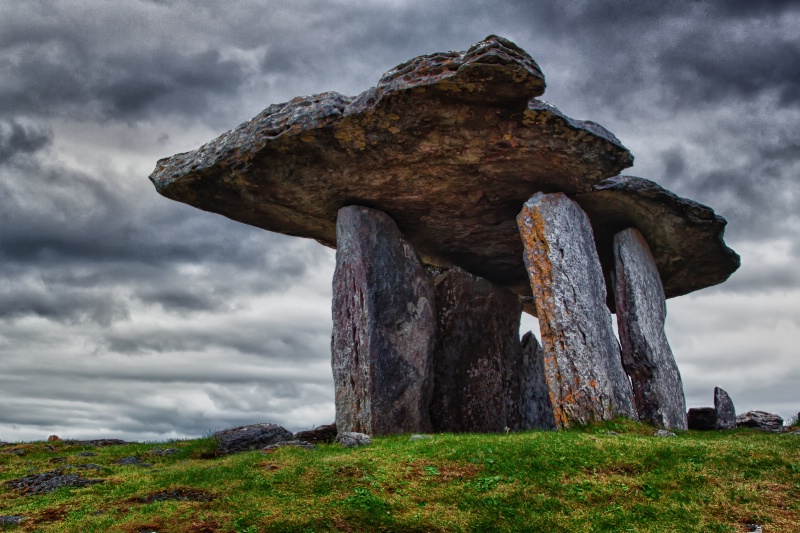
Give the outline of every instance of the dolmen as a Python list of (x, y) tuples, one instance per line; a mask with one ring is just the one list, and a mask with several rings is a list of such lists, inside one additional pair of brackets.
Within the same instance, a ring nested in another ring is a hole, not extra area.
[[(270, 231), (314, 239), (336, 250), (333, 296), (332, 362), (338, 431), (370, 434), (503, 431), (532, 428), (564, 428), (621, 416), (642, 420), (662, 428), (687, 428), (682, 380), (664, 332), (665, 300), (725, 281), (739, 266), (739, 256), (722, 242), (726, 221), (710, 208), (671, 193), (651, 180), (619, 174), (634, 158), (614, 135), (596, 123), (572, 119), (539, 97), (545, 92), (545, 76), (529, 54), (508, 40), (491, 35), (468, 50), (419, 56), (390, 70), (372, 87), (354, 98), (330, 91), (269, 106), (261, 114), (195, 150), (160, 160), (150, 178), (159, 193), (171, 199)], [(539, 318), (542, 343), (530, 334), (519, 340), (522, 310)], [(616, 313), (620, 342), (612, 331), (612, 312)]]

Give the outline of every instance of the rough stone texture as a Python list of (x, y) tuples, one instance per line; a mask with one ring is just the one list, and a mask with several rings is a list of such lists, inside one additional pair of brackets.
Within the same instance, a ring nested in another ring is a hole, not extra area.
[(128, 456), (115, 460), (113, 463), (126, 466), (137, 466), (147, 468), (154, 466), (150, 463), (146, 463), (139, 458), (134, 456)]
[(67, 440), (61, 441), (68, 445), (91, 446), (101, 447), (123, 445), (130, 444), (132, 443), (119, 439), (94, 439), (90, 440)]
[(545, 373), (544, 358), (544, 350), (534, 335), (529, 330), (522, 338), (522, 345), (523, 363), (520, 369), (521, 381), (521, 413), (523, 429), (556, 429), (552, 401)]
[(614, 236), (616, 312), (623, 367), (631, 380), (635, 404), (639, 419), (661, 428), (683, 430), (687, 429), (685, 398), (680, 374), (664, 330), (667, 311), (663, 289), (657, 268), (647, 243), (636, 228), (628, 228)]
[(25, 517), (18, 515), (5, 515), (0, 517), (0, 525), (12, 525), (21, 523), (25, 518)]
[(520, 368), (523, 362), (519, 333), (522, 305), (516, 295), (504, 288), (454, 266), (434, 278), (436, 301), (436, 336), (433, 360), (434, 386), (430, 406), (430, 416), (434, 431), (453, 432), (501, 432), (506, 428), (517, 429), (521, 427), (520, 406)]
[(615, 262), (612, 243), (615, 235), (625, 228), (636, 227), (643, 235), (655, 260), (666, 298), (676, 297), (705, 287), (722, 283), (740, 266), (740, 257), (724, 244), (723, 237), (727, 221), (705, 205), (678, 196), (647, 179), (631, 176), (616, 176), (594, 185), (591, 192), (576, 195), (575, 199), (590, 217), (599, 255), (608, 286), (612, 288), (609, 292), (608, 308), (614, 310), (612, 274)]
[(605, 288), (588, 218), (576, 203), (561, 193), (547, 194), (537, 193), (524, 206), (517, 219), (525, 251), (523, 258), (528, 271), (539, 318), (543, 344), (545, 373), (549, 388), (557, 427), (562, 428), (598, 420), (606, 420), (619, 415), (636, 419), (630, 383), (622, 368), (619, 346), (613, 332), (610, 314), (605, 304), (606, 299)]
[(25, 495), (40, 494), (45, 494), (53, 492), (59, 488), (64, 487), (82, 487), (105, 482), (101, 479), (91, 479), (83, 478), (80, 473), (67, 473), (67, 468), (63, 467), (58, 469), (44, 472), (6, 481), (3, 483), (9, 488)]
[(337, 432), (336, 423), (332, 424), (319, 426), (311, 430), (302, 431), (294, 434), (294, 439), (314, 443), (329, 443), (334, 442)]
[(672, 432), (661, 429), (659, 429), (654, 431), (653, 436), (660, 437), (676, 437), (676, 434)]
[(716, 414), (716, 419), (715, 428), (719, 430), (727, 430), (736, 429), (737, 425), (735, 407), (730, 397), (726, 391), (716, 386), (714, 392), (714, 402)]
[(712, 430), (716, 429), (716, 409), (709, 407), (705, 407), (701, 408), (689, 408), (687, 416), (688, 429), (693, 430)]
[(335, 389), (336, 425), (339, 431), (382, 434), (431, 431), (431, 425), (428, 411), (432, 390), (432, 356), (436, 323), (432, 285), (414, 250), (405, 240), (390, 217), (379, 211), (361, 206), (348, 206), (340, 210), (337, 224), (338, 242), (333, 287), (333, 320), (332, 363)]
[(215, 455), (222, 456), (242, 452), (261, 449), (265, 446), (294, 438), (293, 434), (280, 425), (265, 423), (235, 427), (217, 432), (212, 436), (219, 442)]
[(307, 450), (312, 450), (316, 449), (316, 445), (308, 441), (293, 439), (295, 440), (283, 441), (273, 444), (267, 446), (262, 449), (262, 453), (271, 453), (282, 447), (292, 447), (301, 448)]
[(766, 431), (779, 432), (783, 430), (783, 419), (778, 415), (762, 411), (755, 410), (744, 413), (737, 416), (736, 421), (738, 427), (742, 427), (760, 429)]
[(366, 446), (371, 444), (371, 438), (366, 434), (358, 432), (339, 432), (335, 441), (345, 447), (351, 447)]

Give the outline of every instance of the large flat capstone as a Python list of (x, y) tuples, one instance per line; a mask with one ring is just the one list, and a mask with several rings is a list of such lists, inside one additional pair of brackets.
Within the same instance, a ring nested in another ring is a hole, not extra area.
[(391, 218), (380, 211), (358, 206), (351, 206), (340, 209), (337, 225), (338, 243), (333, 284), (333, 304), (332, 364), (335, 389), (336, 427), (339, 432), (358, 432), (377, 435), (412, 432), (429, 432), (431, 428), (428, 410), (432, 389), (432, 361), (436, 324), (433, 287), (413, 248), (405, 241)]
[(542, 335), (545, 373), (550, 392), (556, 425), (561, 428), (622, 416), (636, 419), (630, 382), (623, 370), (619, 346), (612, 329), (610, 313), (605, 304), (605, 287), (588, 218), (576, 203), (561, 193), (548, 194), (536, 193), (523, 207), (517, 219), (525, 250), (524, 261), (528, 269)]
[[(520, 205), (536, 192), (562, 192), (578, 198), (594, 224), (601, 259), (608, 275), (613, 264), (610, 238), (629, 225), (639, 228), (650, 242), (668, 298), (724, 281), (738, 266), (738, 258), (720, 240), (725, 221), (700, 204), (675, 203), (666, 191), (624, 184), (598, 185), (631, 165), (634, 158), (615, 136), (594, 122), (571, 119), (549, 103), (536, 99), (545, 91), (544, 77), (536, 62), (513, 42), (491, 35), (465, 52), (444, 52), (416, 57), (390, 70), (371, 88), (352, 98), (331, 91), (269, 106), (262, 113), (196, 150), (160, 160), (150, 178), (163, 196), (267, 230), (314, 239), (333, 248), (336, 244), (336, 215), (341, 206), (366, 205), (388, 213), (427, 265), (459, 267), (530, 297), (515, 220)], [(649, 206), (664, 203), (670, 215), (668, 227), (662, 231)]]

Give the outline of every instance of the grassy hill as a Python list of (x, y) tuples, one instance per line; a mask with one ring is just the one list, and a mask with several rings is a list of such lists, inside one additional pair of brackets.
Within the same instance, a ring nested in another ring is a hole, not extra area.
[[(727, 532), (748, 531), (747, 524), (762, 524), (764, 531), (800, 532), (800, 435), (763, 433), (745, 430), (715, 433), (686, 432), (670, 438), (654, 437), (650, 427), (629, 422), (617, 422), (562, 432), (529, 432), (494, 435), (435, 435), (432, 439), (409, 441), (409, 436), (377, 437), (369, 448), (345, 449), (337, 444), (323, 445), (312, 451), (286, 447), (269, 454), (252, 452), (214, 459), (212, 439), (97, 447), (79, 446), (63, 442), (7, 445), (0, 452), (0, 515), (25, 516), (20, 524), (0, 526), (0, 531), (87, 532), (126, 532), (399, 531), (548, 531)], [(49, 494), (22, 494), (6, 481), (60, 468), (66, 473), (104, 482), (80, 487), (62, 487)], [(138, 457), (152, 467), (115, 463), (123, 457)], [(157, 451), (173, 447), (174, 453)]]

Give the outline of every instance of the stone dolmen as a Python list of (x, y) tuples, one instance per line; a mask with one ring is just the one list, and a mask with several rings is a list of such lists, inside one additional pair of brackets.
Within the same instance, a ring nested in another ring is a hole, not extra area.
[[(721, 240), (726, 221), (705, 206), (677, 196), (646, 179), (618, 175), (634, 158), (615, 136), (597, 124), (571, 119), (538, 97), (545, 91), (544, 77), (536, 62), (513, 42), (492, 35), (465, 51), (419, 56), (388, 71), (375, 86), (352, 98), (331, 91), (270, 106), (256, 117), (194, 151), (160, 160), (150, 179), (163, 196), (267, 230), (309, 238), (337, 249), (333, 289), (332, 360), (338, 430), (373, 434), (482, 431), (535, 428), (562, 428), (621, 415), (666, 428), (686, 429), (686, 410), (680, 375), (664, 333), (665, 299), (723, 282), (739, 267), (739, 257)], [(542, 345), (531, 335), (518, 339), (522, 310), (540, 318)], [(611, 313), (616, 311), (620, 344), (612, 332)]]

